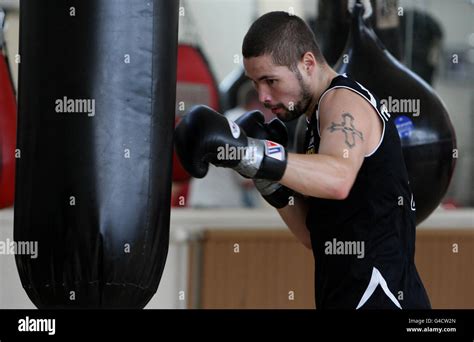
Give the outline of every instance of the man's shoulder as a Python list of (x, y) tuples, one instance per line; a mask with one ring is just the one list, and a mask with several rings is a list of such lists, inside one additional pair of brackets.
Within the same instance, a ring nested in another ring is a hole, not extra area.
[(343, 87), (336, 87), (338, 88), (333, 88), (326, 92), (322, 97), (319, 104), (319, 108), (320, 112), (328, 112), (344, 110), (349, 111), (359, 108), (365, 111), (369, 108), (374, 108), (371, 105), (370, 99), (368, 99), (362, 94), (355, 89)]

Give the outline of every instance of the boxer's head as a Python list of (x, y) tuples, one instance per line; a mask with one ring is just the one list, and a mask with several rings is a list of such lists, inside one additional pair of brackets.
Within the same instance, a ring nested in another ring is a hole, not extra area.
[(271, 12), (262, 16), (253, 23), (244, 39), (242, 49), (246, 74), (253, 82), (259, 94), (260, 101), (283, 121), (288, 121), (298, 117), (307, 111), (313, 96), (314, 90), (319, 86), (314, 83), (326, 62), (316, 42), (313, 32), (301, 18), (284, 12)]

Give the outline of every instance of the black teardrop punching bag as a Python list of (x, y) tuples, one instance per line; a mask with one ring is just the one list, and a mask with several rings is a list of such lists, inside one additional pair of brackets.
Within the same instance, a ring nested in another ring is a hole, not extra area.
[(18, 147), (22, 155), (17, 161), (14, 237), (16, 241), (37, 243), (37, 254), (16, 255), (16, 262), (23, 287), (34, 304), (39, 308), (143, 308), (155, 293), (161, 278), (168, 252), (172, 150), (172, 134), (174, 125), (178, 15), (178, 1), (144, 0), (82, 0), (73, 2), (53, 0), (22, 0), (21, 4), (19, 98)]
[(455, 133), (444, 105), (433, 89), (423, 80), (400, 63), (383, 47), (372, 29), (362, 18), (363, 6), (357, 3), (352, 14), (352, 21), (350, 33), (344, 50), (334, 69), (341, 74), (346, 73), (371, 91), (385, 104), (397, 127), (402, 144), (403, 152), (416, 205), (417, 224), (423, 221), (439, 204), (447, 189), (454, 170), (456, 141)]

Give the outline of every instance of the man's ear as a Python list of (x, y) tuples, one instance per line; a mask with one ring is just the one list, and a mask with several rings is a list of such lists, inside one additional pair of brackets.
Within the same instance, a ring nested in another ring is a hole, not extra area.
[(309, 75), (313, 72), (317, 64), (316, 59), (313, 53), (311, 52), (307, 52), (303, 55), (302, 59), (303, 67), (305, 72)]

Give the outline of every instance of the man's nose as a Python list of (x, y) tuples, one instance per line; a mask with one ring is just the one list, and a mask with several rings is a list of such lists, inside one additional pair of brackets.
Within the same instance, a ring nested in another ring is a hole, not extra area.
[(271, 103), (271, 98), (270, 94), (264, 91), (260, 91), (259, 94), (259, 101), (262, 103)]

